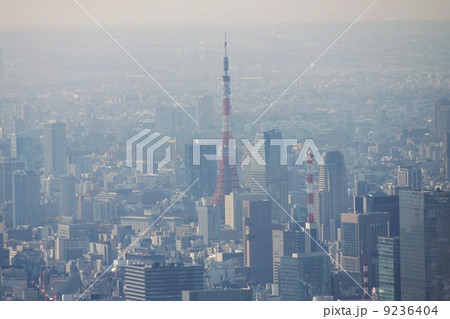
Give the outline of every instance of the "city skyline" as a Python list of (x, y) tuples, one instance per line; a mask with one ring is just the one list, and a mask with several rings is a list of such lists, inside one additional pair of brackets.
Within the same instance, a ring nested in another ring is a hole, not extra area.
[[(125, 6), (120, 19), (113, 13), (124, 4), (73, 0), (70, 4), (85, 20), (74, 28), (78, 15), (66, 19), (63, 26), (48, 17), (66, 5), (47, 0), (40, 5), (56, 5), (47, 12), (49, 27), (37, 27), (39, 19), (29, 19), (28, 26), (0, 28), (0, 300), (9, 301), (252, 301), (376, 301), (372, 307), (383, 307), (385, 301), (450, 301), (450, 184), (449, 173), (450, 135), (449, 20), (440, 20), (449, 4), (435, 0), (437, 6), (411, 1), (408, 12), (398, 15), (402, 0), (388, 8), (384, 1), (345, 1), (353, 8), (340, 16), (338, 1), (312, 3), (285, 1), (291, 10), (285, 16), (283, 4), (264, 1), (258, 6), (252, 0), (239, 8), (232, 0), (222, 14), (232, 30), (224, 34), (220, 20), (209, 26), (221, 4), (194, 2), (191, 9), (172, 1), (173, 17), (184, 12), (184, 18), (161, 27), (171, 15), (163, 13), (149, 25), (141, 25), (137, 15), (133, 24), (126, 20), (131, 11), (148, 8), (143, 2)], [(315, 14), (292, 27), (291, 20), (299, 10), (313, 13), (321, 7), (327, 23)], [(419, 9), (432, 20), (420, 21), (406, 19)], [(253, 7), (255, 18), (247, 15), (246, 24), (232, 24)], [(14, 18), (22, 6), (6, 1)], [(153, 4), (154, 11), (168, 9), (168, 4)], [(270, 15), (263, 27), (257, 23)], [(97, 15), (99, 8), (112, 8)]]

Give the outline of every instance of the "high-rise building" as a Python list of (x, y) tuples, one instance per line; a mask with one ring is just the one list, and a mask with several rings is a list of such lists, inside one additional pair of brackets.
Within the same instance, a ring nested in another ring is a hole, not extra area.
[(273, 245), (273, 283), (278, 285), (279, 281), (279, 266), (281, 261), (281, 257), (286, 256), (291, 256), (295, 253), (300, 254), (305, 252), (305, 233), (301, 231), (297, 225), (289, 223), (290, 228), (286, 230), (280, 230), (276, 229), (272, 231)]
[(222, 117), (222, 143), (220, 153), (219, 171), (218, 172), (215, 191), (211, 200), (214, 205), (219, 205), (224, 207), (224, 199), (226, 194), (229, 194), (233, 191), (239, 191), (240, 189), (239, 181), (237, 173), (235, 161), (230, 161), (232, 159), (236, 160), (233, 148), (230, 144), (230, 140), (232, 140), (231, 123), (231, 109), (230, 98), (231, 92), (230, 87), (229, 62), (227, 54), (227, 42), (225, 38), (224, 74), (222, 78), (223, 80), (223, 87), (224, 91), (223, 94)]
[(331, 218), (330, 195), (327, 190), (319, 190), (314, 193), (314, 219), (316, 223), (318, 230), (318, 236), (319, 240), (324, 242), (337, 239), (335, 237), (335, 232), (331, 233), (331, 228), (335, 229), (334, 228), (334, 219)]
[(19, 160), (11, 158), (0, 158), (0, 204), (4, 204), (4, 203), (12, 200), (12, 179), (13, 173), (17, 170), (22, 170), (25, 168), (23, 162)]
[(342, 267), (349, 272), (364, 272), (364, 266), (367, 265), (368, 269), (368, 290), (378, 286), (378, 281), (377, 277), (378, 273), (378, 257), (377, 247), (378, 237), (383, 236), (389, 236), (389, 223), (390, 215), (386, 212), (372, 212), (368, 213), (362, 214), (345, 213), (341, 215), (341, 255)]
[(10, 134), (11, 146), (11, 157), (19, 160), (24, 162), (25, 168), (29, 170), (33, 169), (33, 162), (35, 158), (37, 153), (36, 145), (31, 137), (24, 136), (14, 133)]
[[(329, 240), (333, 241), (336, 240), (336, 231), (340, 224), (340, 217), (342, 213), (346, 213), (348, 209), (347, 174), (343, 154), (338, 151), (333, 151), (331, 152), (326, 152), (324, 159), (324, 165), (320, 166), (319, 173), (319, 191), (328, 191), (328, 195), (330, 214), (330, 236)], [(319, 220), (322, 221), (320, 217)]]
[(444, 136), (444, 163), (446, 176), (446, 180), (449, 181), (450, 181), (450, 132), (446, 132), (446, 133)]
[(219, 241), (221, 238), (221, 211), (219, 207), (215, 206), (209, 205), (207, 198), (203, 198), (197, 202), (197, 206), (198, 226), (198, 230), (199, 234), (203, 236), (204, 243), (207, 244), (213, 241)]
[(243, 230), (242, 225), (243, 218), (242, 211), (242, 200), (262, 200), (266, 197), (262, 194), (248, 193), (240, 193), (235, 191), (225, 196), (225, 225), (229, 226), (232, 229), (238, 231), (240, 234)]
[[(172, 106), (168, 106), (164, 105), (162, 106), (157, 106), (155, 109), (155, 127), (157, 131), (164, 134), (175, 135), (181, 132), (185, 134), (192, 131), (195, 125), (194, 121), (185, 113), (187, 112), (190, 114), (195, 114), (195, 110), (193, 107), (185, 106), (183, 111), (180, 107)], [(181, 140), (184, 137), (180, 136)]]
[(204, 290), (204, 284), (203, 275), (204, 271), (203, 266), (187, 266), (180, 264), (154, 263), (150, 265), (138, 264), (140, 265), (128, 265), (125, 269), (125, 276), (124, 291), (126, 300), (143, 301), (178, 301), (182, 300), (182, 291), (187, 290)]
[[(288, 211), (288, 169), (286, 164), (282, 163), (281, 158), (282, 151), (276, 143), (282, 141), (282, 135), (280, 131), (274, 130), (257, 133), (255, 139), (255, 143), (263, 139), (265, 144), (258, 150), (261, 157), (265, 162), (264, 166), (253, 159), (250, 165), (252, 182), (251, 187), (251, 193), (266, 194), (266, 190), (278, 203), (272, 202), (272, 220), (274, 223), (283, 224), (289, 221), (289, 215), (284, 211)], [(278, 205), (279, 203), (284, 209), (284, 210)], [(265, 190), (261, 189), (262, 186)]]
[[(215, 145), (199, 145), (200, 155), (200, 164), (194, 165), (193, 156), (193, 151), (194, 147), (193, 144), (185, 144), (185, 155), (184, 159), (185, 171), (185, 182), (186, 186), (193, 184), (198, 177), (198, 180), (190, 189), (188, 194), (192, 195), (195, 201), (202, 197), (212, 197), (216, 183), (217, 173), (217, 162), (213, 160), (209, 160), (205, 158), (205, 155), (212, 155), (216, 154), (216, 149)], [(198, 145), (198, 140), (194, 140), (193, 143)]]
[(292, 300), (311, 301), (316, 296), (330, 296), (330, 284), (331, 280), (330, 273), (330, 261), (328, 255), (321, 251), (319, 252), (304, 254), (295, 254), (288, 256), (281, 257), (279, 276), (279, 292), (282, 300)]
[(450, 100), (447, 98), (441, 98), (443, 99), (438, 99), (435, 104), (435, 121), (436, 137), (440, 139), (444, 137), (445, 133), (450, 130)]
[(4, 237), (3, 233), (0, 232), (0, 271), (4, 266), (5, 268), (9, 266), (9, 250), (4, 248)]
[(57, 176), (67, 175), (67, 152), (66, 129), (66, 124), (59, 122), (55, 122), (53, 123), (49, 123), (44, 125), (44, 170), (46, 174)]
[(273, 279), (272, 231), (273, 229), (271, 217), (271, 202), (266, 200), (256, 201), (243, 200), (242, 205), (242, 209), (244, 221), (243, 228), (244, 235), (243, 239), (244, 245), (244, 265), (250, 268), (252, 281), (259, 284), (271, 283)]
[(399, 237), (378, 237), (378, 271), (379, 293), (379, 300), (386, 301), (396, 301), (401, 300), (400, 261), (400, 242)]
[(354, 197), (354, 212), (357, 213), (382, 212), (390, 212), (390, 223), (389, 228), (390, 232), (390, 236), (394, 237), (399, 236), (400, 229), (399, 222), (399, 195), (374, 195), (370, 195), (362, 196), (358, 196)]
[(317, 240), (318, 240), (317, 231), (317, 226), (314, 220), (314, 215), (310, 214), (307, 219), (304, 229), (305, 235), (305, 253), (310, 253), (318, 251)]
[(59, 188), (58, 186), (59, 192), (58, 198), (59, 210), (59, 216), (74, 216), (75, 214), (77, 203), (76, 199), (75, 180), (74, 176), (62, 176), (58, 178), (59, 182)]
[(20, 225), (25, 225), (38, 226), (40, 222), (40, 184), (39, 175), (34, 171), (17, 170), (13, 174), (12, 180), (13, 196), (12, 204), (13, 214), (13, 226), (16, 227)]
[(196, 112), (197, 116), (197, 120), (199, 124), (200, 127), (205, 128), (210, 128), (214, 127), (214, 120), (213, 122), (214, 114), (214, 98), (211, 96), (203, 96), (198, 98), (198, 103)]
[(450, 258), (450, 192), (436, 192), (400, 191), (400, 247), (401, 281), (401, 297), (402, 301), (419, 300), (450, 300), (450, 270), (448, 266)]
[(419, 191), (422, 190), (422, 170), (420, 167), (406, 166), (398, 166), (398, 186), (401, 187), (405, 187), (410, 190), (415, 190)]

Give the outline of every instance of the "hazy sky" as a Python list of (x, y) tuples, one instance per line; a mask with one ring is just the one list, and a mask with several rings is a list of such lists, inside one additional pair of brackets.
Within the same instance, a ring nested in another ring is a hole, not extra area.
[[(102, 23), (106, 25), (117, 24), (166, 24), (181, 25), (218, 24), (222, 25), (233, 24), (266, 24), (346, 20), (353, 20), (375, 0), (78, 0), (88, 11)], [(0, 26), (49, 25), (72, 25), (89, 26), (93, 23), (76, 5), (73, 0), (0, 0)], [(379, 0), (363, 20), (425, 20), (450, 19), (450, 0)]]

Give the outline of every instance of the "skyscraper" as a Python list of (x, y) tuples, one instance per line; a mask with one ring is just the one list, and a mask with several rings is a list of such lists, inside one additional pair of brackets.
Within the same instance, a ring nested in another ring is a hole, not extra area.
[(394, 237), (399, 236), (399, 196), (397, 195), (368, 195), (364, 196), (360, 196), (354, 197), (354, 212), (357, 213), (380, 212), (390, 212), (390, 223), (389, 228), (390, 232), (390, 236)]
[[(287, 165), (281, 162), (281, 156), (282, 152), (279, 145), (274, 144), (273, 141), (281, 141), (282, 135), (280, 131), (275, 130), (268, 131), (257, 133), (255, 137), (255, 143), (261, 140), (264, 140), (264, 144), (259, 151), (261, 158), (265, 161), (265, 165), (262, 165), (256, 161), (253, 160), (250, 165), (252, 182), (251, 185), (251, 193), (267, 194), (261, 187), (265, 188), (268, 193), (288, 212), (288, 170)], [(289, 220), (289, 217), (278, 204), (272, 201), (272, 220), (274, 223), (283, 224)]]
[(51, 174), (55, 176), (67, 175), (67, 152), (66, 129), (66, 124), (59, 122), (54, 123), (48, 123), (44, 125), (44, 170), (46, 174)]
[(294, 300), (311, 301), (314, 296), (328, 296), (330, 293), (330, 284), (331, 280), (330, 275), (330, 260), (326, 253), (321, 251), (319, 252), (304, 254), (295, 254), (288, 256), (281, 257), (279, 276), (279, 290), (282, 300)]
[(447, 98), (441, 98), (436, 101), (435, 106), (435, 121), (436, 137), (440, 139), (444, 137), (445, 133), (450, 130), (450, 100)]
[(9, 266), (9, 250), (4, 248), (4, 237), (3, 233), (0, 232), (0, 271), (2, 267), (6, 267), (5, 268)]
[(234, 157), (233, 149), (230, 149), (230, 140), (232, 139), (231, 126), (231, 111), (230, 96), (231, 92), (230, 87), (230, 76), (228, 75), (229, 67), (229, 63), (227, 53), (227, 42), (225, 38), (225, 48), (224, 67), (223, 84), (224, 88), (223, 97), (222, 124), (222, 136), (221, 159), (219, 163), (219, 168), (215, 191), (211, 201), (214, 204), (224, 206), (224, 196), (234, 191), (239, 191), (240, 189), (239, 181), (236, 168), (236, 163), (229, 160)]
[(218, 206), (213, 206), (208, 204), (206, 198), (202, 198), (197, 204), (198, 228), (199, 234), (203, 236), (205, 245), (212, 241), (219, 241), (221, 238), (221, 212)]
[(22, 136), (13, 132), (10, 136), (11, 144), (11, 157), (19, 160), (23, 161), (25, 165), (25, 169), (29, 170), (33, 169), (33, 161), (36, 156), (36, 146), (31, 137)]
[(58, 178), (59, 192), (58, 198), (59, 210), (59, 216), (74, 216), (77, 204), (76, 198), (75, 193), (76, 195), (75, 186), (75, 178), (72, 176), (62, 176)]
[(410, 165), (405, 165), (407, 166), (398, 166), (398, 186), (403, 187), (405, 187), (410, 190), (416, 190), (420, 191), (422, 188), (422, 171), (420, 167), (414, 167)]
[(24, 170), (24, 163), (19, 160), (11, 158), (0, 158), (0, 205), (6, 202), (12, 200), (12, 179), (13, 173), (17, 170)]
[(213, 119), (214, 113), (214, 98), (211, 96), (201, 96), (203, 97), (199, 97), (198, 102), (196, 113), (197, 113), (197, 119), (201, 128), (210, 128), (214, 127), (214, 123)]
[(242, 211), (242, 202), (245, 200), (263, 200), (265, 197), (265, 195), (252, 193), (240, 193), (235, 191), (225, 196), (225, 225), (229, 226), (231, 229), (239, 231), (240, 234), (243, 230), (242, 225), (243, 218)]
[[(329, 240), (333, 241), (336, 240), (336, 229), (340, 224), (340, 217), (342, 213), (346, 213), (348, 209), (347, 177), (347, 176), (343, 153), (336, 151), (332, 151), (325, 154), (324, 159), (325, 165), (320, 166), (319, 173), (319, 191), (328, 191), (328, 199), (324, 198), (324, 200), (329, 200), (330, 223), (329, 221), (330, 229), (330, 236)], [(323, 218), (319, 218), (320, 222), (322, 222)]]
[(272, 233), (273, 227), (271, 221), (271, 202), (266, 200), (256, 201), (251, 201), (245, 200), (242, 202), (244, 222), (244, 236), (243, 240), (244, 244), (244, 265), (250, 268), (252, 281), (259, 284), (271, 283), (273, 279)]
[(329, 193), (327, 190), (317, 190), (314, 194), (314, 219), (317, 225), (318, 231), (318, 236), (319, 240), (324, 242), (330, 240), (331, 238), (336, 239), (332, 235), (334, 235), (334, 231), (332, 234), (330, 225), (331, 221), (331, 213)]
[(450, 192), (434, 192), (400, 191), (400, 253), (401, 275), (401, 297), (402, 301), (417, 300), (450, 300), (450, 270), (448, 266), (450, 259)]
[(341, 231), (342, 241), (341, 246), (342, 248), (341, 253), (342, 267), (349, 272), (358, 272), (363, 273), (363, 267), (367, 263), (368, 271), (368, 289), (379, 286), (377, 281), (378, 270), (377, 247), (378, 237), (383, 236), (389, 236), (389, 213), (385, 212), (370, 212), (372, 213), (361, 214), (345, 213), (341, 215)]
[[(201, 197), (212, 197), (216, 183), (217, 175), (217, 162), (212, 160), (207, 160), (204, 155), (209, 154), (216, 154), (216, 149), (215, 145), (199, 145), (200, 153), (200, 165), (194, 165), (193, 158), (193, 144), (185, 144), (185, 151), (184, 161), (185, 169), (185, 184), (188, 186), (194, 183), (194, 182), (198, 177), (198, 181), (193, 185), (189, 191), (196, 201)], [(193, 143), (198, 145), (198, 140), (194, 140)]]
[(180, 301), (182, 298), (182, 291), (187, 290), (202, 290), (204, 286), (203, 276), (204, 270), (202, 266), (187, 266), (180, 264), (154, 263), (150, 265), (138, 264), (140, 265), (128, 265), (125, 269), (125, 276), (124, 291), (126, 300), (143, 301)]
[(305, 252), (305, 233), (301, 231), (297, 225), (293, 224), (289, 224), (289, 226), (294, 226), (289, 229), (283, 230), (276, 229), (272, 231), (273, 245), (273, 283), (278, 285), (279, 281), (279, 266), (281, 261), (281, 257), (286, 256), (291, 256), (295, 253), (299, 254)]
[(386, 301), (396, 301), (401, 300), (400, 261), (400, 244), (399, 237), (378, 237), (378, 266), (379, 296), (379, 300)]
[(446, 180), (449, 181), (450, 181), (450, 132), (446, 132), (446, 133), (444, 136), (444, 164), (446, 176)]
[(16, 227), (20, 225), (27, 225), (38, 226), (40, 221), (40, 183), (38, 174), (34, 171), (17, 170), (13, 174), (12, 180), (13, 188), (13, 199), (12, 203), (13, 211), (13, 226)]

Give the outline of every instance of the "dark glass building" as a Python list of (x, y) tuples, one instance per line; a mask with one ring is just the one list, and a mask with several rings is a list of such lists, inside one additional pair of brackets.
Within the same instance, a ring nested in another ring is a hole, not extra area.
[(419, 300), (450, 300), (450, 192), (434, 192), (400, 191), (400, 250), (401, 272), (401, 297), (402, 301)]
[(400, 264), (400, 242), (399, 237), (378, 237), (378, 270), (379, 292), (379, 300), (386, 301), (396, 301), (401, 300)]
[(308, 301), (312, 300), (314, 296), (326, 296), (330, 295), (330, 285), (331, 281), (330, 274), (330, 261), (328, 255), (321, 251), (307, 254), (293, 254), (292, 257), (287, 256), (281, 257), (279, 272), (279, 292), (282, 300), (295, 300)]

